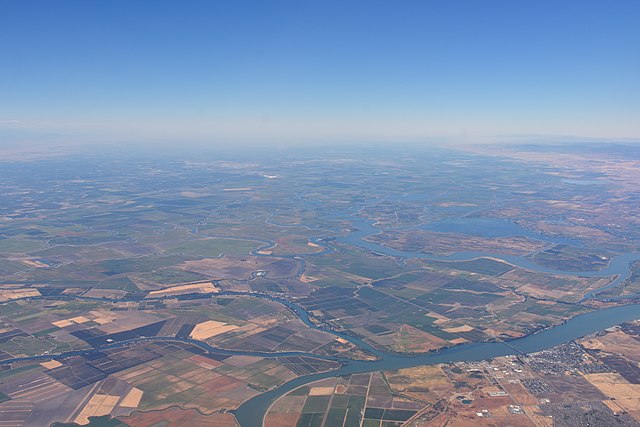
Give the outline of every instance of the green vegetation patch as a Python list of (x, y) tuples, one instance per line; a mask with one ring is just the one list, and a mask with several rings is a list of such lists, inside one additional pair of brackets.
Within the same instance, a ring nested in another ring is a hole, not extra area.
[(393, 258), (384, 256), (374, 255), (362, 250), (351, 250), (349, 251), (332, 253), (321, 257), (314, 257), (312, 261), (315, 266), (332, 268), (351, 274), (376, 280), (407, 272), (403, 268), (397, 264)]
[[(349, 408), (347, 412), (344, 424), (344, 427), (360, 427), (361, 417), (361, 409), (356, 410), (354, 409)], [(364, 401), (362, 405), (363, 407), (364, 405)]]
[(302, 386), (290, 392), (289, 395), (294, 396), (305, 396), (309, 393), (310, 389), (310, 387), (308, 386)]
[[(97, 416), (99, 417), (91, 416), (87, 418), (91, 421), (87, 424), (83, 425), (83, 427), (128, 427), (128, 425), (116, 419), (112, 418), (108, 415), (103, 416)], [(80, 427), (80, 425), (76, 423), (65, 423), (57, 422), (52, 424), (51, 423), (51, 427)]]
[(197, 273), (168, 267), (151, 272), (139, 276), (139, 279), (146, 282), (156, 283), (162, 285), (181, 283), (194, 282), (208, 279), (207, 276)]
[(593, 253), (579, 248), (563, 245), (557, 245), (549, 249), (536, 253), (532, 260), (545, 267), (568, 271), (595, 271), (606, 267), (610, 259), (607, 255)]
[(405, 273), (394, 277), (378, 280), (372, 283), (373, 286), (382, 288), (397, 289), (401, 288), (410, 283), (416, 280), (420, 277), (420, 273)]
[(351, 396), (347, 395), (335, 394), (332, 399), (331, 402), (331, 408), (347, 408), (349, 403), (349, 397)]
[(70, 344), (59, 342), (46, 336), (38, 338), (31, 336), (17, 336), (4, 343), (0, 344), (0, 349), (15, 356), (20, 355), (32, 356), (42, 354), (46, 352), (59, 352), (71, 350)]
[(324, 413), (303, 413), (298, 420), (296, 427), (321, 427), (323, 419)]
[(105, 270), (105, 274), (112, 275), (136, 272), (148, 272), (159, 269), (173, 266), (181, 263), (191, 258), (188, 257), (177, 255), (173, 255), (169, 256), (145, 256), (136, 258), (114, 259), (103, 261), (100, 263), (100, 267)]
[(56, 327), (52, 327), (38, 332), (33, 334), (34, 337), (40, 337), (45, 336), (60, 329), (61, 328)]
[(329, 404), (331, 396), (309, 396), (306, 400), (301, 412), (304, 414), (307, 413), (321, 413), (323, 414), (326, 410)]
[(342, 426), (344, 419), (346, 415), (347, 409), (339, 408), (330, 408), (327, 414), (325, 425), (328, 426)]
[(104, 289), (115, 289), (128, 291), (133, 292), (139, 291), (139, 288), (129, 278), (125, 277), (120, 277), (116, 278), (112, 278), (100, 281), (97, 288)]
[(7, 302), (9, 303), (0, 304), (0, 315), (8, 315), (16, 312), (22, 309), (22, 305), (16, 302)]
[(0, 239), (0, 253), (27, 253), (38, 250), (42, 249), (46, 246), (42, 242), (34, 240), (27, 240), (5, 239)]
[(35, 365), (28, 365), (17, 368), (15, 368), (5, 371), (0, 372), (0, 380), (9, 378), (13, 376), (21, 374), (41, 367), (41, 365), (37, 364), (33, 364)]
[(76, 300), (74, 301), (70, 301), (60, 305), (56, 306), (54, 310), (59, 313), (63, 313), (65, 315), (78, 315), (85, 314), (88, 312), (104, 305), (104, 303), (96, 301), (86, 301)]
[(28, 267), (21, 263), (16, 261), (12, 261), (4, 259), (0, 259), (0, 273), (4, 275), (10, 275), (23, 270), (26, 270)]
[(168, 253), (194, 256), (201, 257), (216, 257), (225, 254), (247, 254), (252, 250), (264, 245), (261, 242), (237, 239), (215, 238), (208, 238), (210, 239), (196, 240), (187, 242), (170, 249)]
[(466, 261), (452, 261), (448, 262), (444, 261), (429, 261), (428, 264), (437, 267), (458, 270), (492, 276), (500, 275), (512, 269), (513, 266), (504, 262), (487, 258), (478, 258), (478, 259)]

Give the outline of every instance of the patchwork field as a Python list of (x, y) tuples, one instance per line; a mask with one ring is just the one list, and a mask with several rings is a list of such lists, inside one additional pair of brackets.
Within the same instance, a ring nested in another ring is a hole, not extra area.
[[(333, 149), (318, 154), (311, 150), (204, 154), (195, 158), (158, 153), (148, 157), (80, 151), (72, 156), (0, 162), (0, 379), (0, 427), (43, 426), (55, 421), (69, 424), (154, 426), (158, 423), (234, 425), (232, 410), (248, 399), (298, 376), (336, 370), (340, 363), (381, 358), (377, 350), (412, 354), (483, 341), (504, 341), (558, 325), (579, 314), (639, 300), (638, 261), (620, 285), (584, 300), (626, 269), (604, 275), (598, 271), (640, 250), (640, 230), (637, 212), (639, 152), (610, 144), (604, 153), (582, 148), (515, 146), (495, 152), (489, 148), (368, 150)], [(543, 354), (471, 364), (447, 364), (342, 377), (306, 386), (276, 402), (269, 419), (273, 425), (388, 427), (399, 425), (548, 425), (551, 418), (561, 425), (610, 425), (637, 420), (636, 387), (640, 378), (637, 325), (631, 323)], [(465, 261), (437, 261), (400, 255), (396, 250), (452, 255)], [(567, 274), (550, 274), (516, 267), (513, 255)]]
[(638, 370), (637, 363), (624, 366), (616, 358), (627, 360), (625, 355), (612, 348), (603, 349), (602, 343), (616, 342), (632, 340), (636, 346), (625, 347), (626, 354), (637, 356), (640, 344), (640, 323), (633, 322), (581, 340), (529, 355), (501, 357), (481, 362), (461, 362), (419, 367), (369, 374), (360, 374), (317, 381), (298, 388), (279, 398), (270, 408), (265, 418), (265, 426), (324, 426), (345, 425), (382, 427), (399, 426), (567, 426), (574, 425), (631, 426), (640, 423), (639, 398), (640, 378), (633, 373)]

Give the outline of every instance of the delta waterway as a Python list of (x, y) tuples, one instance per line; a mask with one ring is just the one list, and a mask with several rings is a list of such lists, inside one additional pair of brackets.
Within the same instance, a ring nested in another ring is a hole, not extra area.
[[(340, 369), (296, 378), (278, 387), (249, 399), (233, 412), (242, 427), (260, 427), (265, 413), (275, 400), (286, 393), (300, 386), (320, 379), (357, 373), (391, 370), (449, 362), (483, 360), (496, 357), (541, 351), (624, 322), (634, 320), (640, 317), (640, 303), (598, 310), (577, 316), (562, 324), (522, 338), (506, 341), (464, 344), (430, 353), (409, 355), (385, 352), (374, 348), (369, 344), (357, 338), (343, 333), (327, 330), (328, 332), (346, 339), (375, 355), (379, 359), (374, 361), (356, 361), (339, 357), (319, 356), (311, 353), (293, 352), (270, 353), (222, 349), (211, 346), (203, 342), (185, 338), (165, 337), (141, 337), (113, 343), (93, 349), (71, 351), (62, 353), (10, 359), (1, 361), (2, 365), (14, 363), (18, 361), (35, 361), (49, 359), (58, 359), (122, 347), (141, 342), (164, 342), (177, 341), (195, 345), (207, 351), (227, 355), (246, 355), (262, 357), (306, 356), (335, 361), (341, 363)], [(309, 327), (326, 330), (311, 322), (308, 312), (293, 302), (266, 294), (234, 292), (223, 292), (215, 295), (249, 295), (279, 302), (290, 308)], [(40, 298), (44, 299), (90, 299), (74, 296)], [(193, 295), (192, 298), (208, 298), (212, 295)]]
[(302, 385), (325, 378), (367, 372), (393, 370), (418, 366), (461, 361), (477, 361), (502, 356), (541, 351), (621, 323), (640, 318), (640, 303), (600, 310), (577, 316), (558, 326), (518, 339), (507, 342), (475, 343), (459, 345), (436, 352), (420, 355), (404, 356), (382, 352), (382, 359), (374, 361), (352, 361), (337, 370), (297, 378), (269, 391), (256, 396), (242, 404), (234, 413), (241, 427), (261, 427), (265, 413), (273, 402), (286, 393)]
[[(404, 355), (382, 352), (359, 340), (339, 334), (379, 357), (377, 361), (351, 361), (337, 370), (297, 378), (277, 388), (261, 394), (243, 403), (234, 413), (241, 427), (261, 427), (264, 416), (273, 402), (286, 393), (302, 385), (325, 378), (366, 372), (392, 370), (441, 363), (482, 360), (502, 356), (541, 351), (624, 322), (640, 318), (640, 304), (632, 304), (595, 311), (577, 316), (560, 325), (515, 340), (485, 343), (470, 343), (420, 355)], [(640, 259), (640, 253), (628, 253), (613, 257), (604, 269), (589, 271), (569, 271), (547, 268), (523, 257), (484, 252), (459, 252), (441, 256), (397, 250), (365, 239), (381, 232), (369, 222), (351, 215), (348, 219), (355, 228), (349, 234), (335, 238), (337, 242), (366, 249), (373, 252), (404, 259), (415, 258), (438, 261), (465, 261), (485, 257), (500, 259), (518, 267), (543, 273), (589, 277), (613, 277), (612, 281), (605, 286), (585, 294), (581, 301), (591, 298), (605, 290), (616, 286), (631, 275), (631, 264)], [(478, 219), (457, 219), (423, 228), (435, 231), (473, 233), (489, 237), (502, 237), (518, 235), (552, 243), (579, 245), (578, 240), (553, 237), (530, 232), (511, 222), (483, 219), (477, 224)], [(303, 315), (308, 323), (308, 314), (302, 310)], [(319, 244), (323, 239), (315, 239)]]
[[(179, 341), (194, 344), (207, 351), (231, 355), (247, 355), (263, 357), (302, 356), (317, 357), (342, 363), (341, 367), (336, 370), (296, 378), (276, 388), (249, 399), (233, 412), (242, 427), (260, 427), (267, 410), (276, 399), (299, 386), (321, 379), (357, 373), (391, 370), (449, 362), (483, 360), (501, 356), (541, 351), (624, 322), (640, 318), (640, 304), (633, 304), (598, 310), (577, 316), (562, 324), (528, 336), (508, 341), (504, 341), (464, 344), (430, 353), (407, 355), (381, 351), (359, 338), (325, 328), (312, 322), (309, 313), (302, 307), (291, 301), (268, 294), (239, 292), (222, 292), (216, 295), (249, 295), (278, 302), (285, 305), (301, 319), (307, 326), (322, 330), (345, 339), (376, 356), (376, 361), (356, 361), (339, 357), (319, 356), (309, 353), (296, 352), (272, 353), (218, 349), (205, 343), (185, 338), (165, 337), (141, 337), (114, 343), (94, 349), (12, 359), (0, 362), (6, 364), (18, 361), (59, 358), (112, 348), (120, 347), (143, 341)], [(640, 258), (640, 254), (630, 253), (614, 257), (605, 268), (595, 271), (567, 271), (545, 268), (523, 257), (481, 252), (459, 252), (444, 256), (435, 256), (417, 252), (400, 251), (365, 239), (381, 231), (366, 221), (353, 216), (349, 219), (355, 228), (349, 234), (335, 238), (337, 242), (359, 247), (378, 253), (403, 259), (414, 258), (441, 261), (462, 261), (485, 257), (500, 259), (519, 267), (545, 273), (593, 277), (616, 277), (604, 287), (586, 294), (583, 299), (589, 298), (606, 289), (615, 286), (631, 274), (631, 264)], [(512, 224), (496, 223), (496, 228), (492, 228), (490, 223), (485, 222), (481, 228), (483, 233), (491, 233), (501, 235), (523, 235)], [(447, 225), (442, 231), (453, 231), (457, 227), (470, 225), (464, 221)], [(317, 237), (317, 242), (325, 246), (323, 253), (334, 250), (330, 242)], [(555, 243), (569, 243), (563, 240), (555, 242), (545, 235), (526, 236)], [(301, 261), (300, 274), (304, 269), (304, 254), (285, 256)], [(74, 296), (40, 297), (46, 299), (74, 298), (92, 299)], [(208, 298), (212, 295), (192, 295), (187, 298)], [(275, 242), (264, 242), (266, 247), (275, 246)], [(252, 252), (258, 255), (260, 248)]]
[[(542, 266), (525, 257), (487, 252), (457, 252), (447, 255), (435, 255), (416, 252), (398, 250), (384, 245), (369, 241), (365, 239), (382, 231), (365, 220), (353, 218), (352, 223), (358, 229), (346, 235), (335, 238), (338, 242), (366, 249), (373, 252), (405, 259), (415, 258), (436, 261), (468, 261), (483, 257), (498, 259), (520, 268), (542, 273), (558, 275), (589, 277), (613, 277), (612, 281), (602, 287), (585, 294), (581, 300), (586, 300), (606, 290), (614, 287), (631, 276), (630, 266), (634, 262), (640, 260), (640, 253), (628, 253), (615, 256), (610, 260), (606, 267), (599, 270), (575, 271), (560, 270)], [(469, 229), (479, 230), (478, 235), (489, 237), (523, 236), (554, 243), (566, 244), (570, 241), (576, 246), (580, 247), (576, 240), (563, 238), (556, 238), (530, 232), (515, 224), (497, 220), (481, 220), (479, 224), (475, 224), (473, 219), (457, 222), (442, 222), (440, 226), (436, 225), (429, 228), (434, 231), (463, 232), (470, 235)]]

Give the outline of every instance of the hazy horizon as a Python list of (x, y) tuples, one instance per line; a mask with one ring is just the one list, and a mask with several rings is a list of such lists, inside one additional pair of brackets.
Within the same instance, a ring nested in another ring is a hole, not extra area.
[(250, 144), (389, 141), (467, 143), (508, 140), (512, 136), (600, 138), (636, 140), (640, 138), (640, 31), (636, 21), (640, 7), (636, 1), (618, 1), (614, 6), (591, 1), (517, 3), (504, 1), (408, 2), (187, 2), (7, 1), (0, 19), (0, 49), (4, 64), (0, 69), (0, 144), (141, 142), (211, 144), (230, 142)]

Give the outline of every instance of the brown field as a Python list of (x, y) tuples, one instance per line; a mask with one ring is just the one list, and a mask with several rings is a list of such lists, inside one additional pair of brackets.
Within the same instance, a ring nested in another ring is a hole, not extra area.
[(491, 252), (502, 253), (510, 255), (525, 255), (545, 248), (545, 243), (521, 237), (487, 238), (453, 233), (443, 233), (412, 229), (404, 231), (383, 232), (365, 239), (401, 250), (412, 251), (445, 255), (462, 251)]
[(608, 373), (585, 374), (584, 376), (588, 381), (605, 395), (611, 398), (618, 400), (632, 399), (636, 400), (640, 399), (640, 384), (631, 384), (620, 375), (621, 374), (608, 372)]
[(441, 348), (449, 344), (449, 342), (443, 339), (427, 333), (411, 326), (406, 324), (401, 326), (397, 332), (393, 334), (393, 338), (394, 342), (392, 347), (394, 351), (407, 352), (425, 352)]
[(120, 403), (120, 407), (131, 408), (137, 408), (143, 395), (143, 391), (134, 387), (124, 398)]
[(125, 417), (119, 417), (120, 420), (132, 427), (150, 427), (163, 425), (172, 426), (207, 427), (215, 426), (218, 427), (237, 427), (238, 425), (234, 418), (231, 414), (223, 413), (217, 413), (209, 415), (204, 415), (193, 409), (186, 410), (174, 407), (159, 411), (143, 412), (134, 412), (131, 416)]
[(270, 278), (287, 277), (293, 276), (296, 272), (298, 268), (298, 262), (291, 260), (284, 260), (276, 258), (266, 257), (231, 255), (226, 255), (220, 258), (206, 258), (201, 260), (187, 261), (179, 265), (178, 268), (188, 271), (199, 273), (211, 278), (240, 279), (246, 279), (251, 278), (252, 273), (258, 271), (267, 271)]
[(441, 421), (445, 417), (445, 424), (426, 424), (429, 426), (443, 426), (464, 427), (485, 426), (489, 427), (504, 426), (533, 427), (539, 427), (539, 424), (536, 424), (525, 415), (518, 415), (510, 414), (504, 407), (494, 409), (494, 411), (489, 410), (491, 417), (478, 417), (477, 413), (467, 409), (463, 411), (452, 414), (448, 414), (444, 417), (441, 416), (437, 421)]
[(236, 325), (231, 325), (226, 323), (209, 320), (209, 321), (204, 322), (197, 324), (191, 333), (191, 338), (199, 340), (204, 340), (238, 328)]
[[(37, 289), (33, 288), (20, 288), (6, 289), (12, 285), (2, 285), (3, 289), (0, 289), (0, 303), (22, 298), (36, 297), (41, 295)], [(19, 284), (15, 286), (20, 286)]]
[(69, 326), (73, 324), (71, 321), (65, 319), (61, 320), (52, 322), (53, 325), (57, 327), (62, 328)]
[(50, 361), (40, 363), (42, 366), (48, 369), (52, 369), (63, 365), (59, 362), (55, 360), (48, 360)]
[[(214, 360), (205, 366), (200, 360), (192, 360), (193, 355), (184, 354), (180, 352), (118, 373), (114, 375), (142, 392), (139, 408), (144, 411), (164, 410), (176, 406), (186, 409), (196, 409), (203, 414), (212, 414), (224, 408), (232, 409), (248, 398), (256, 395), (257, 391), (247, 387), (247, 382), (253, 381), (253, 375), (268, 375), (273, 366), (269, 364), (256, 371), (251, 368), (255, 365), (238, 367), (226, 363), (220, 364)], [(293, 374), (285, 369), (288, 374), (280, 372), (287, 379), (293, 378)], [(260, 366), (262, 359), (252, 361)], [(247, 360), (247, 365), (252, 364)], [(217, 367), (212, 367), (217, 363)]]
[(453, 390), (453, 385), (440, 366), (424, 366), (393, 371), (385, 371), (384, 375), (392, 391), (427, 402), (435, 402), (445, 395)]
[(214, 285), (211, 281), (203, 281), (205, 282), (194, 283), (174, 286), (159, 290), (151, 291), (147, 294), (146, 298), (161, 298), (171, 296), (194, 293), (200, 293), (205, 294), (218, 292), (220, 289)]
[(640, 342), (631, 336), (621, 331), (615, 331), (617, 332), (608, 333), (602, 336), (584, 339), (579, 343), (585, 347), (585, 348), (603, 350), (609, 353), (618, 353), (631, 360), (636, 362), (640, 362)]
[(97, 312), (93, 320), (100, 324), (99, 329), (109, 334), (123, 331), (151, 324), (159, 321), (163, 319), (163, 315), (157, 312), (154, 314), (148, 311), (137, 311), (129, 310), (127, 311), (103, 312), (101, 311)]
[[(532, 427), (537, 426), (524, 415), (517, 415), (511, 414), (508, 410), (508, 405), (513, 404), (513, 400), (509, 396), (499, 397), (492, 397), (488, 396), (477, 396), (469, 406), (461, 403), (455, 399), (451, 400), (445, 413), (435, 419), (432, 422), (421, 425), (430, 426), (487, 426), (513, 426)], [(485, 416), (478, 416), (478, 413), (486, 413), (482, 411), (488, 411), (489, 417)]]
[(88, 424), (89, 420), (88, 417), (101, 416), (110, 414), (120, 398), (120, 396), (112, 396), (104, 394), (94, 394), (75, 419), (74, 421), (79, 424)]
[[(286, 427), (295, 426), (306, 400), (306, 396), (299, 396), (285, 395), (277, 400), (271, 407), (265, 417), (264, 425), (270, 427)], [(337, 381), (334, 378), (329, 380), (325, 380), (314, 384), (322, 384), (331, 388), (335, 387)]]
[(34, 374), (28, 375), (23, 379), (17, 379), (17, 385), (14, 390), (6, 393), (14, 400), (19, 400), (28, 401), (35, 404), (42, 404), (48, 401), (69, 393), (69, 388), (43, 373), (39, 372)]
[(489, 280), (495, 284), (502, 287), (517, 289), (518, 292), (526, 294), (536, 298), (574, 302), (580, 299), (583, 295), (589, 291), (606, 285), (612, 278), (581, 277), (558, 275), (553, 275), (516, 268)]
[(333, 394), (335, 389), (335, 387), (328, 386), (322, 387), (318, 386), (316, 387), (312, 387), (309, 392), (308, 396), (328, 396)]
[(535, 405), (538, 403), (538, 399), (530, 394), (526, 389), (521, 383), (511, 383), (507, 381), (502, 381), (501, 385), (510, 396), (512, 396), (513, 400), (521, 405)]
[(444, 331), (453, 333), (466, 332), (472, 331), (474, 328), (468, 325), (461, 325), (463, 326), (449, 328), (443, 329)]
[(599, 374), (591, 374), (583, 376), (604, 394), (610, 398), (616, 400), (612, 401), (603, 401), (616, 413), (615, 406), (621, 408), (637, 420), (640, 420), (640, 384), (630, 384), (617, 373), (603, 373)]
[(275, 240), (276, 246), (272, 248), (270, 252), (274, 254), (303, 254), (308, 253), (310, 254), (322, 251), (324, 248), (314, 243), (310, 242), (306, 236), (298, 235), (287, 235)]

